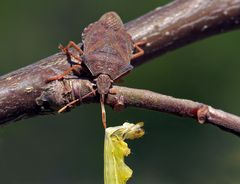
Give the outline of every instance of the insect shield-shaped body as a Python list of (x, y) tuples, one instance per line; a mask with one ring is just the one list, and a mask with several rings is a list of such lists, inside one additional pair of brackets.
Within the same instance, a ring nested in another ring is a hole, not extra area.
[[(64, 76), (74, 71), (79, 70), (83, 66), (80, 64), (84, 63), (91, 73), (96, 83), (98, 93), (100, 94), (100, 100), (102, 111), (102, 119), (104, 127), (106, 128), (106, 115), (104, 105), (104, 97), (108, 94), (113, 82), (117, 79), (121, 77), (128, 72), (134, 68), (130, 63), (131, 60), (141, 56), (145, 53), (139, 46), (140, 45), (145, 44), (145, 42), (141, 42), (133, 43), (131, 36), (127, 33), (125, 29), (122, 21), (120, 17), (114, 12), (108, 12), (101, 17), (98, 21), (89, 25), (83, 32), (82, 36), (83, 46), (83, 50), (76, 44), (72, 41), (64, 48), (61, 44), (59, 48), (65, 53), (65, 54), (74, 58), (79, 62), (72, 66), (62, 74), (48, 78), (46, 82), (63, 79)], [(90, 94), (96, 91), (94, 89), (92, 92), (86, 95), (80, 99), (76, 99), (63, 107), (57, 112), (63, 112), (66, 108), (70, 107), (77, 102), (81, 101), (81, 99), (85, 98)], [(79, 54), (79, 56), (72, 54), (68, 49), (72, 47), (77, 50)], [(133, 53), (135, 49), (138, 52)]]
[(83, 61), (90, 71), (93, 76), (97, 77), (96, 80), (97, 87), (99, 94), (107, 94), (111, 85), (112, 81), (113, 81), (129, 71), (133, 68), (130, 63), (131, 57), (133, 50), (133, 42), (130, 36), (126, 31), (124, 27), (123, 23), (119, 16), (114, 12), (110, 12), (103, 15), (98, 21), (94, 23), (89, 25), (84, 31), (82, 35), (84, 46), (84, 50)]
[(130, 63), (134, 47), (134, 45), (130, 35), (126, 31), (124, 27), (123, 23), (120, 17), (114, 12), (108, 12), (101, 17), (98, 21), (94, 23), (89, 25), (84, 31), (82, 35), (83, 42), (84, 46), (84, 50), (82, 58), (84, 63), (90, 71), (95, 78), (98, 93), (100, 94), (104, 127), (106, 127), (106, 120), (104, 106), (104, 96), (109, 93), (113, 81), (117, 79), (133, 69), (133, 67)]

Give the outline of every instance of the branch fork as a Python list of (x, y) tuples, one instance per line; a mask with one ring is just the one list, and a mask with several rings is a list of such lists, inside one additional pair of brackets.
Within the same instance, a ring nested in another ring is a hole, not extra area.
[[(135, 42), (143, 40), (147, 43), (143, 48), (145, 53), (143, 57), (136, 59), (137, 61), (132, 63), (135, 67), (148, 61), (153, 57), (158, 56), (170, 51), (181, 47), (192, 42), (220, 33), (240, 28), (240, 0), (177, 0), (172, 3), (161, 8), (158, 8), (124, 25)], [(83, 72), (80, 78), (70, 75), (62, 80), (53, 81), (49, 83), (44, 82), (49, 78), (60, 74), (64, 71), (69, 68), (69, 60), (64, 53), (58, 53), (54, 55), (30, 65), (0, 77), (0, 124), (2, 124), (38, 115), (54, 113), (73, 100), (79, 99), (79, 103), (82, 97), (90, 92), (92, 83), (88, 75)], [(170, 113), (177, 115), (196, 119), (200, 124), (209, 123), (240, 136), (240, 117), (214, 108), (205, 104), (188, 100), (175, 98), (150, 91), (130, 88), (114, 85), (106, 99), (105, 103), (109, 105), (118, 111), (130, 106), (147, 109)], [(92, 94), (86, 98), (82, 99), (82, 103), (94, 103), (99, 102), (99, 95)], [(69, 50), (74, 54), (75, 50)]]

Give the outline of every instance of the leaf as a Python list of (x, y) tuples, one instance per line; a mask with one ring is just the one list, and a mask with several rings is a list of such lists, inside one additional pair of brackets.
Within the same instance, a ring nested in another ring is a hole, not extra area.
[(131, 152), (126, 142), (123, 141), (126, 139), (131, 139), (139, 138), (144, 135), (144, 131), (141, 127), (143, 126), (143, 122), (139, 122), (141, 123), (134, 124), (128, 123), (124, 123), (122, 126), (110, 127), (105, 130), (104, 156), (104, 184), (125, 184), (132, 175), (133, 171), (126, 165), (124, 161), (124, 157), (129, 155)]

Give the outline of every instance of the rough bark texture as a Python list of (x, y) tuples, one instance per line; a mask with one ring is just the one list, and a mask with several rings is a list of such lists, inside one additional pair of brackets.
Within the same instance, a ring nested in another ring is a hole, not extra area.
[[(211, 35), (238, 28), (240, 27), (240, 0), (178, 0), (164, 7), (156, 9), (146, 14), (141, 17), (126, 24), (126, 28), (135, 41), (146, 40), (147, 44), (144, 48), (146, 54), (137, 62), (132, 62), (135, 64), (142, 63), (147, 61), (154, 56), (160, 55), (189, 43)], [(81, 79), (74, 75), (69, 76), (65, 79), (61, 81), (54, 81), (50, 83), (45, 82), (47, 78), (60, 74), (70, 66), (69, 59), (63, 53), (59, 53), (20, 69), (0, 77), (0, 124), (4, 124), (11, 121), (42, 114), (46, 114), (53, 113), (60, 108), (71, 101), (81, 97), (92, 90), (88, 86), (92, 84), (88, 79), (87, 74), (83, 73)], [(106, 103), (118, 110), (126, 106), (133, 106), (165, 112), (169, 112), (177, 115), (190, 117), (197, 119), (200, 123), (207, 122), (240, 135), (240, 117), (218, 110), (206, 105), (188, 100), (178, 99), (148, 91), (114, 86), (115, 95), (109, 95)], [(84, 103), (98, 102), (98, 96), (92, 96), (83, 100)]]

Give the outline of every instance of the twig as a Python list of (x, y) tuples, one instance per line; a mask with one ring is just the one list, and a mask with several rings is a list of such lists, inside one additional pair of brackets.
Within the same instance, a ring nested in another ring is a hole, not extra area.
[[(215, 109), (212, 107), (205, 104), (184, 99), (180, 99), (169, 96), (164, 95), (147, 90), (134, 89), (125, 87), (114, 86), (111, 90), (111, 94), (109, 94), (107, 100), (106, 98), (106, 103), (118, 111), (130, 106), (153, 110), (163, 112), (171, 113), (175, 115), (192, 118), (196, 119), (201, 124), (205, 123), (209, 123), (217, 126), (227, 131), (235, 133), (236, 135), (240, 135), (240, 117), (236, 116), (220, 110)], [(91, 92), (91, 88), (88, 87), (91, 86), (91, 82), (87, 80), (77, 79), (69, 79), (71, 80), (60, 81), (56, 81), (52, 83), (47, 85), (43, 93), (36, 100), (37, 104), (41, 107), (41, 113), (49, 113), (49, 109), (53, 110), (58, 109), (70, 101), (80, 98), (85, 95)], [(90, 97), (83, 100), (83, 104), (84, 103), (100, 102), (97, 96), (91, 95)]]
[[(239, 27), (240, 17), (240, 0), (179, 0), (162, 8), (159, 8), (141, 17), (126, 24), (126, 27), (135, 41), (140, 40), (146, 40), (147, 42), (145, 49), (146, 54), (138, 63), (148, 61), (152, 56), (162, 54), (166, 52), (202, 38), (225, 31), (234, 29)], [(61, 107), (73, 100), (87, 94), (90, 90), (89, 86), (88, 75), (83, 73), (82, 75), (86, 80), (79, 79), (74, 75), (69, 77), (76, 78), (60, 81), (56, 81), (46, 84), (46, 79), (61, 73), (69, 67), (69, 62), (67, 57), (63, 53), (59, 53), (42, 60), (36, 63), (15, 71), (9, 74), (0, 77), (0, 124), (4, 124), (11, 121), (37, 115), (53, 113)], [(132, 106), (172, 113), (178, 115), (196, 118), (201, 122), (205, 121), (224, 128), (237, 134), (240, 132), (239, 123), (239, 117), (224, 112), (205, 105), (187, 100), (177, 99), (147, 91), (118, 87), (114, 86), (117, 92), (116, 95), (110, 95), (107, 99), (107, 103), (117, 109), (122, 108), (123, 105)], [(98, 97), (92, 97), (83, 100), (87, 103), (94, 102), (98, 102)]]
[(117, 106), (121, 105), (121, 109), (125, 106), (131, 106), (158, 111), (170, 113), (181, 116), (193, 118), (197, 120), (201, 124), (205, 123), (209, 123), (217, 126), (227, 131), (232, 132), (239, 136), (240, 134), (240, 117), (214, 108), (205, 104), (184, 99), (180, 99), (169, 96), (164, 95), (147, 90), (142, 90), (123, 87), (115, 87), (116, 95), (109, 95), (107, 103), (113, 107), (117, 105)]

